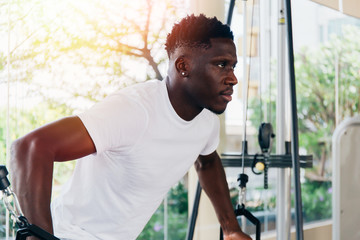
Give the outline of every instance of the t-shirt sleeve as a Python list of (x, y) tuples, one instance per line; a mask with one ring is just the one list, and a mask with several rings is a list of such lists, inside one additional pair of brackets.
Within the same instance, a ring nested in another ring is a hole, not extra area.
[(200, 155), (204, 155), (202, 156), (208, 155), (214, 152), (218, 146), (220, 139), (219, 140), (220, 129), (220, 125), (219, 118), (215, 115), (213, 115), (213, 128), (211, 129), (211, 133), (209, 137), (208, 141), (204, 148), (201, 152)]
[(78, 115), (86, 128), (95, 145), (97, 154), (114, 148), (126, 150), (131, 148), (143, 134), (146, 128), (148, 121), (148, 116), (144, 108), (138, 103), (127, 96), (118, 93), (109, 96), (102, 101), (96, 104), (88, 110)]

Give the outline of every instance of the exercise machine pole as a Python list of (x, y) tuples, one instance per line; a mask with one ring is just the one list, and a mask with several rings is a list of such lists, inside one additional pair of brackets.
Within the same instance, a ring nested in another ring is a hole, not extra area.
[(192, 240), (194, 234), (196, 221), (197, 219), (199, 206), (202, 189), (201, 185), (200, 184), (198, 180), (196, 190), (194, 202), (190, 219), (189, 218), (187, 233), (185, 240)]
[[(284, 5), (284, 0), (278, 0), (278, 18), (277, 61), (277, 73), (278, 71), (277, 81), (276, 116), (276, 126), (287, 126), (285, 127), (276, 127), (276, 154), (286, 154), (285, 142), (290, 143), (290, 130), (288, 127), (290, 124), (290, 107), (288, 103), (289, 93), (289, 85), (286, 76), (286, 70), (287, 64), (285, 50), (286, 52), (286, 45), (285, 43), (286, 37), (285, 14)], [(291, 167), (286, 168), (278, 168), (277, 171), (278, 176), (277, 183), (277, 196), (276, 200), (277, 212), (277, 222), (276, 226), (277, 236), (277, 240), (286, 240), (290, 239), (291, 219), (291, 199), (290, 195), (291, 187)]]
[(227, 19), (227, 25), (230, 26), (231, 26), (231, 24), (233, 13), (234, 8), (235, 4), (235, 0), (231, 0), (229, 6), (228, 14)]
[(288, 50), (289, 64), (290, 89), (291, 115), (291, 120), (292, 124), (291, 128), (292, 132), (291, 137), (292, 149), (291, 149), (294, 180), (295, 196), (295, 210), (296, 240), (303, 240), (303, 225), (302, 204), (301, 195), (300, 172), (300, 166), (298, 148), (298, 120), (297, 116), (296, 93), (296, 89), (295, 74), (294, 63), (293, 40), (292, 28), (291, 5), (291, 0), (285, 0), (286, 21), (287, 31)]

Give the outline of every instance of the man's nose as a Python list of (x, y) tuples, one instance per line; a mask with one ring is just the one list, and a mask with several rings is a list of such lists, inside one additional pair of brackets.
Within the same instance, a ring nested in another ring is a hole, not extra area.
[(237, 84), (238, 82), (237, 78), (234, 73), (234, 71), (231, 71), (228, 75), (226, 79), (226, 84), (232, 85), (232, 86)]

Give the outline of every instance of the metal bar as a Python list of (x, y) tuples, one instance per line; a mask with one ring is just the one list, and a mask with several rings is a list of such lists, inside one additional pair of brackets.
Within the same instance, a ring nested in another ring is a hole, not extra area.
[[(277, 83), (276, 116), (276, 126), (279, 126), (276, 130), (276, 154), (285, 154), (286, 150), (284, 142), (286, 141), (287, 132), (288, 128), (280, 126), (286, 126), (286, 118), (284, 118), (290, 114), (286, 109), (287, 96), (288, 84), (286, 84), (286, 77), (285, 40), (286, 34), (285, 22), (284, 1), (282, 0), (278, 0), (277, 17), (278, 17), (277, 51), (277, 70), (278, 74)], [(276, 218), (277, 220), (276, 226), (277, 240), (286, 240), (290, 239), (291, 219), (291, 168), (279, 168), (277, 171), (278, 178), (277, 179), (277, 196), (276, 200), (277, 212)]]
[[(246, 126), (247, 114), (248, 88), (248, 81), (247, 76), (248, 78), (247, 71), (247, 0), (242, 0), (243, 6), (243, 29), (242, 48), (242, 52), (243, 70), (242, 87), (243, 109), (242, 116), (243, 114), (243, 124), (242, 141), (243, 145), (242, 150), (243, 156), (245, 155), (245, 151), (246, 151), (245, 147), (247, 139), (246, 138)], [(244, 173), (244, 157), (242, 160), (242, 173)]]
[[(271, 168), (291, 168), (293, 164), (292, 161), (292, 157), (289, 153), (285, 155), (270, 155), (267, 160), (268, 162), (268, 167)], [(242, 155), (238, 154), (238, 155), (233, 154), (229, 155), (225, 155), (223, 154), (221, 158), (223, 166), (226, 167), (242, 167), (242, 164), (240, 160), (242, 159)], [(312, 155), (303, 155), (305, 156), (300, 156), (299, 159), (300, 167), (305, 168), (311, 168), (313, 164), (312, 157)], [(244, 158), (245, 159), (244, 163), (245, 167), (251, 167), (255, 155), (245, 155)], [(260, 160), (264, 160), (264, 156), (258, 154), (257, 159)]]
[(195, 196), (194, 202), (192, 210), (191, 218), (189, 220), (187, 234), (186, 239), (188, 240), (192, 240), (193, 238), (195, 228), (196, 220), (197, 218), (199, 205), (201, 194), (202, 189), (199, 182), (198, 182), (196, 191)]
[(233, 11), (235, 4), (235, 0), (231, 0), (230, 3), (228, 12), (227, 21), (227, 25), (230, 26), (231, 24), (232, 19)]
[(295, 195), (295, 210), (296, 240), (303, 240), (303, 226), (302, 203), (301, 194), (300, 171), (300, 166), (298, 148), (298, 120), (297, 116), (296, 93), (296, 89), (295, 74), (294, 63), (293, 40), (292, 28), (291, 9), (291, 0), (285, 0), (286, 20), (287, 31), (288, 49), (289, 64), (290, 86), (291, 114), (292, 120), (292, 156), (294, 181)]

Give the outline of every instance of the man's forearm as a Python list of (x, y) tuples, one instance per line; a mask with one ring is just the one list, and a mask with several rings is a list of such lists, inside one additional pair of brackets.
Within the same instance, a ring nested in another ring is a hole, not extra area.
[(230, 195), (227, 183), (225, 174), (220, 158), (216, 152), (215, 152), (207, 156), (200, 156), (196, 162), (195, 165), (199, 178), (200, 183), (204, 190), (207, 194), (211, 201), (213, 205), (224, 234), (224, 240), (251, 240), (251, 238), (246, 234), (242, 232), (236, 218), (230, 199)]
[[(12, 187), (19, 199), (19, 202), (24, 215), (29, 221), (30, 223), (38, 226), (51, 233), (53, 233), (52, 221), (51, 217), (50, 208), (53, 170), (53, 160), (48, 160), (53, 157), (49, 151), (43, 151), (42, 146), (39, 146), (36, 142), (27, 142), (26, 139), (19, 139), (12, 146), (10, 166)], [(36, 152), (40, 153), (42, 154), (33, 154)]]
[(234, 210), (231, 203), (229, 190), (226, 179), (224, 170), (221, 163), (220, 158), (216, 157), (216, 159), (210, 162), (205, 162), (197, 161), (195, 166), (198, 174), (200, 183), (202, 187), (210, 199), (213, 205), (219, 221), (225, 233), (226, 232), (239, 231), (240, 229), (234, 213)]

